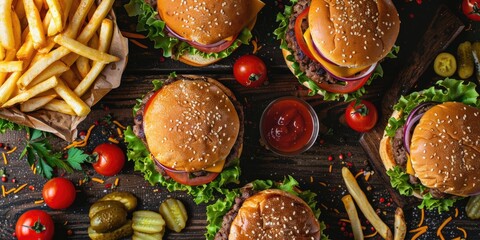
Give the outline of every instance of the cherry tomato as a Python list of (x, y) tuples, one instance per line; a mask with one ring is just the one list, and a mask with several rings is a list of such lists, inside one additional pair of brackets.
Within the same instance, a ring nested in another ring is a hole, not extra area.
[(55, 209), (63, 209), (67, 208), (74, 202), (76, 195), (76, 191), (74, 186), (72, 182), (67, 179), (60, 177), (54, 178), (48, 181), (44, 186), (42, 192), (44, 201), (50, 208)]
[(15, 229), (15, 234), (18, 240), (33, 240), (31, 239), (40, 240), (48, 240), (53, 239), (54, 231), (54, 223), (50, 215), (44, 211), (40, 210), (29, 210), (21, 215), (17, 221)]
[(195, 177), (190, 176), (190, 173), (186, 172), (180, 172), (168, 171), (170, 170), (164, 168), (165, 173), (175, 181), (181, 184), (192, 186), (203, 185), (201, 184), (206, 184), (214, 180), (219, 174), (219, 173), (208, 172), (205, 176)]
[(462, 10), (465, 16), (474, 21), (480, 21), (480, 0), (463, 0), (462, 5)]
[(267, 69), (265, 63), (258, 57), (254, 55), (244, 55), (238, 59), (235, 63), (233, 68), (234, 70), (234, 74), (235, 78), (238, 82), (244, 86), (249, 87), (257, 87), (262, 85), (267, 78)]
[(347, 123), (349, 127), (356, 131), (361, 132), (366, 132), (373, 128), (376, 123), (378, 118), (378, 114), (376, 109), (374, 105), (370, 102), (365, 100), (359, 101), (353, 101), (347, 106), (345, 114), (346, 123)]
[(114, 144), (108, 143), (104, 143), (97, 146), (93, 151), (93, 155), (96, 156), (97, 160), (93, 165), (93, 167), (97, 173), (106, 176), (111, 176), (115, 175), (121, 171), (125, 163), (125, 155), (121, 148)]

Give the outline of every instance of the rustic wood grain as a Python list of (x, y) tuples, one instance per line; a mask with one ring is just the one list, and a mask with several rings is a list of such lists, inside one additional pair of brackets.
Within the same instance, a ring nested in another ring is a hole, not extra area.
[[(392, 81), (392, 85), (387, 91), (382, 99), (381, 108), (381, 117), (375, 128), (371, 131), (364, 134), (360, 140), (362, 146), (369, 156), (372, 164), (377, 171), (382, 177), (386, 183), (386, 187), (389, 187), (389, 178), (386, 174), (385, 168), (380, 157), (378, 152), (380, 140), (382, 139), (385, 127), (393, 111), (393, 105), (397, 102), (401, 95), (405, 95), (420, 81), (422, 76), (438, 54), (447, 48), (452, 41), (461, 33), (464, 28), (463, 22), (445, 5), (441, 5), (437, 10), (430, 23), (415, 49), (408, 58), (408, 64), (401, 69)], [(413, 198), (407, 198), (400, 196), (398, 192), (394, 190), (390, 192), (398, 205), (403, 206), (415, 199)], [(414, 204), (409, 205), (414, 207)]]

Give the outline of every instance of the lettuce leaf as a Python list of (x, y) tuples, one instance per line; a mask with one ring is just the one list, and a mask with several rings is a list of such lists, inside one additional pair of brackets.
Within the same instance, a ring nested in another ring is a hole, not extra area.
[(163, 49), (163, 57), (170, 57), (177, 59), (185, 53), (196, 54), (206, 58), (224, 58), (228, 56), (242, 44), (248, 45), (252, 36), (251, 32), (248, 28), (244, 28), (239, 34), (233, 44), (226, 49), (222, 51), (214, 53), (206, 53), (199, 50), (186, 42), (184, 42), (175, 37), (172, 37), (167, 34), (165, 30), (166, 23), (158, 18), (158, 12), (143, 0), (130, 0), (130, 2), (124, 5), (124, 7), (130, 17), (137, 16), (138, 21), (136, 30), (139, 32), (147, 32), (147, 37), (154, 42), (154, 47), (158, 49)]
[[(408, 196), (412, 196), (414, 191), (416, 191), (420, 193), (424, 192), (427, 188), (421, 184), (411, 184), (409, 181), (409, 176), (400, 166), (396, 166), (393, 168), (388, 170), (387, 174), (390, 178), (391, 186), (399, 191), (401, 195)], [(421, 209), (425, 208), (425, 209), (429, 210), (434, 210), (436, 209), (439, 213), (444, 212), (449, 210), (457, 200), (459, 200), (462, 198), (453, 198), (437, 199), (433, 198), (429, 192), (423, 195), (422, 203), (417, 207)]]
[(388, 136), (393, 137), (398, 128), (404, 125), (409, 113), (417, 106), (421, 103), (433, 101), (434, 102), (443, 102), (452, 101), (461, 102), (468, 105), (480, 108), (480, 103), (479, 94), (476, 90), (476, 84), (472, 82), (465, 82), (462, 80), (458, 80), (449, 78), (445, 78), (444, 80), (437, 81), (436, 85), (424, 90), (418, 92), (414, 92), (405, 96), (401, 96), (397, 104), (396, 103), (392, 109), (403, 112), (399, 120), (392, 117), (388, 120), (388, 124), (385, 130)]
[(21, 125), (15, 123), (7, 120), (5, 119), (0, 119), (0, 133), (3, 134), (8, 130), (14, 130), (14, 131), (27, 129), (28, 127)]
[[(283, 190), (301, 198), (308, 204), (313, 211), (317, 220), (320, 216), (320, 209), (317, 207), (316, 194), (308, 190), (299, 193), (295, 190), (300, 184), (292, 176), (284, 177), (284, 181), (280, 183), (269, 180), (255, 180), (251, 183), (253, 186), (253, 190), (260, 191), (273, 188)], [(240, 195), (239, 188), (231, 191), (227, 192), (224, 199), (219, 199), (213, 204), (207, 206), (207, 232), (205, 235), (208, 240), (214, 239), (215, 234), (219, 231), (222, 225), (223, 217), (232, 207), (235, 202), (235, 198)], [(326, 227), (324, 223), (320, 222), (322, 240), (328, 240), (328, 236), (324, 235), (323, 232)]]
[[(293, 50), (289, 48), (285, 39), (285, 36), (288, 29), (289, 21), (290, 17), (293, 12), (293, 7), (299, 0), (290, 0), (291, 5), (285, 5), (284, 12), (277, 14), (276, 20), (279, 24), (278, 28), (274, 30), (274, 35), (276, 35), (276, 39), (281, 41), (280, 48), (288, 51), (291, 53), (286, 57), (287, 61), (292, 62), (292, 67), (294, 71), (294, 74), (302, 85), (306, 85), (310, 90), (309, 95), (319, 94), (323, 96), (324, 100), (329, 101), (336, 101), (342, 99), (348, 102), (359, 98), (367, 92), (363, 86), (361, 88), (354, 92), (346, 94), (335, 93), (329, 92), (321, 88), (302, 71), (301, 71), (299, 63), (295, 59), (293, 55)], [(366, 84), (366, 85), (370, 85), (373, 80), (379, 77), (383, 77), (383, 71), (382, 67), (378, 64), (372, 75)], [(396, 58), (399, 51), (400, 47), (395, 45), (386, 57), (391, 58)]]

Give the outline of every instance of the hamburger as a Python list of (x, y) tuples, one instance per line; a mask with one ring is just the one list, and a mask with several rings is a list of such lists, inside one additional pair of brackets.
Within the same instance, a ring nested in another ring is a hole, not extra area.
[(312, 94), (322, 94), (326, 100), (338, 100), (342, 95), (347, 101), (353, 97), (359, 97), (364, 91), (362, 87), (376, 77), (381, 76), (382, 72), (379, 62), (388, 56), (393, 58), (399, 47), (394, 46), (399, 32), (400, 22), (397, 11), (391, 0), (366, 0), (362, 1), (346, 0), (332, 1), (310, 0), (291, 0), (293, 6), (286, 6), (284, 13), (277, 16), (280, 26), (274, 32), (281, 41), (281, 47), (286, 63), (301, 83), (310, 89)]
[[(231, 91), (219, 82), (211, 78), (189, 75), (173, 76), (155, 83), (159, 85), (154, 91), (147, 93), (135, 108), (134, 124), (133, 129), (127, 129), (125, 136), (128, 149), (127, 156), (135, 162), (135, 169), (144, 172), (146, 178), (152, 183), (159, 183), (171, 190), (180, 190), (179, 185), (188, 186), (207, 185), (217, 178), (220, 183), (215, 184), (214, 187), (220, 187), (224, 184), (238, 180), (239, 171), (238, 162), (243, 146), (243, 112), (242, 107)], [(195, 192), (203, 196), (211, 193), (203, 193)], [(226, 169), (231, 169), (225, 174), (221, 173)], [(203, 186), (202, 191), (209, 187)]]
[[(272, 185), (272, 181), (268, 181), (257, 180), (240, 189), (239, 194), (231, 201), (227, 199), (218, 201), (207, 208), (207, 217), (210, 221), (207, 234), (207, 239), (223, 240), (232, 239), (315, 239), (313, 240), (326, 239), (322, 233), (325, 227), (323, 224), (318, 221), (319, 211), (315, 209), (316, 203), (314, 200), (317, 195), (308, 191), (302, 192), (295, 187), (298, 183), (291, 177), (284, 180), (293, 183), (293, 186), (288, 186), (285, 182), (277, 185)], [(222, 209), (225, 213), (218, 222), (220, 226), (213, 226), (212, 216), (213, 210), (218, 212), (220, 206), (228, 205), (229, 202), (233, 203), (228, 208)], [(213, 228), (217, 233), (210, 232)]]
[(147, 37), (155, 43), (155, 48), (163, 49), (163, 56), (179, 60), (190, 65), (199, 67), (208, 65), (228, 56), (242, 44), (248, 44), (252, 36), (251, 31), (255, 24), (257, 15), (265, 4), (259, 0), (202, 1), (192, 0), (175, 1), (171, 0), (131, 0), (125, 7), (130, 16), (138, 16), (137, 31), (147, 31)]
[(420, 207), (442, 211), (448, 210), (458, 198), (480, 194), (480, 178), (478, 173), (480, 150), (480, 126), (478, 122), (480, 114), (480, 101), (473, 82), (466, 84), (461, 81), (450, 79), (446, 79), (437, 83), (446, 90), (438, 89), (434, 87), (402, 97), (394, 107), (394, 113), (390, 119), (384, 136), (380, 143), (379, 153), (389, 176), (393, 187), (399, 190), (402, 195), (413, 196), (424, 199)]

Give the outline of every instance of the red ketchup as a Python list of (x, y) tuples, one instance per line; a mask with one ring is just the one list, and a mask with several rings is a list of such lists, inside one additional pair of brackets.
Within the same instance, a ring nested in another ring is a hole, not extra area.
[(318, 119), (313, 109), (305, 101), (292, 97), (286, 97), (275, 100), (267, 107), (262, 116), (261, 123), (261, 130), (262, 137), (268, 146), (276, 153), (284, 155), (291, 155), (300, 153), (308, 149), (314, 142), (318, 134)]

